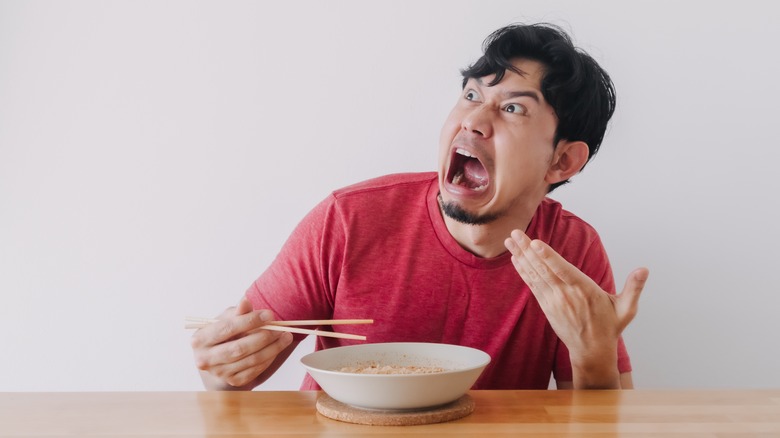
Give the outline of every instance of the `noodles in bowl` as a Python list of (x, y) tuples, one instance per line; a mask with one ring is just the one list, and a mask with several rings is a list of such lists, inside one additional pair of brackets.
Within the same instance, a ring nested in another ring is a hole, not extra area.
[(341, 372), (361, 374), (426, 374), (443, 372), (446, 370), (441, 367), (410, 366), (390, 365), (383, 365), (371, 364), (373, 365), (363, 366), (343, 367), (337, 371)]

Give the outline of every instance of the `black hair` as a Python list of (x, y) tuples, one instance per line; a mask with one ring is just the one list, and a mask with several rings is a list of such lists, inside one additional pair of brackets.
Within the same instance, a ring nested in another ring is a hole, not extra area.
[[(560, 27), (547, 23), (531, 24), (513, 24), (497, 30), (487, 37), (483, 44), (483, 55), (472, 65), (461, 71), (464, 87), (469, 79), (495, 75), (489, 86), (495, 85), (502, 80), (507, 69), (524, 75), (510, 63), (515, 59), (520, 58), (538, 61), (544, 66), (541, 91), (545, 99), (552, 107), (558, 119), (553, 148), (561, 139), (586, 142), (589, 149), (588, 162), (597, 153), (606, 131), (607, 125), (615, 110), (616, 100), (614, 85), (609, 76), (592, 57), (574, 45), (570, 37)], [(549, 192), (569, 181), (565, 180), (551, 185)]]

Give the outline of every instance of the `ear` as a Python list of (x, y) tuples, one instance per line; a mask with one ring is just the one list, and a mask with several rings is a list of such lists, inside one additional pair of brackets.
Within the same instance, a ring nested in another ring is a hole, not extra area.
[(582, 141), (576, 141), (560, 140), (554, 152), (551, 163), (546, 175), (545, 180), (548, 184), (554, 184), (569, 179), (580, 171), (588, 161), (589, 149), (586, 143)]

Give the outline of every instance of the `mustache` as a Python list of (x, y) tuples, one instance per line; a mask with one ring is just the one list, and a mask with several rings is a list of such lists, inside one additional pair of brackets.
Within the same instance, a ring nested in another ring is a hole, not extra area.
[(479, 152), (484, 152), (484, 146), (480, 143), (482, 143), (476, 136), (464, 133), (462, 131), (456, 135), (451, 142), (451, 145), (461, 145), (466, 146)]
[(482, 140), (477, 136), (462, 132), (457, 133), (451, 142), (451, 149), (454, 147), (458, 147), (462, 146), (467, 148), (476, 155), (483, 166), (487, 169), (494, 169), (494, 158), (488, 153), (488, 149)]

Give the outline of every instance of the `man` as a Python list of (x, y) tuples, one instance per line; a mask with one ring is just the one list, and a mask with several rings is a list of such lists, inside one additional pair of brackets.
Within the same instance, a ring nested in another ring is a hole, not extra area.
[[(252, 285), (236, 308), (226, 309), (217, 322), (194, 333), (192, 348), (207, 389), (251, 389), (263, 382), (284, 362), (302, 337), (258, 329), (267, 320), (374, 318), (374, 325), (337, 329), (365, 333), (370, 342), (418, 341), (460, 344), (482, 349), (493, 357), (474, 388), (547, 388), (552, 374), (559, 388), (632, 388), (631, 365), (620, 335), (636, 313), (638, 299), (649, 272), (643, 268), (631, 272), (621, 295), (616, 295), (610, 264), (596, 231), (545, 195), (580, 171), (598, 149), (616, 104), (611, 80), (592, 58), (574, 48), (566, 33), (551, 25), (513, 25), (495, 31), (485, 42), (485, 54), (463, 73), (463, 91), (441, 131), (439, 173), (389, 175), (338, 190), (314, 208), (294, 231), (269, 269)], [(356, 342), (317, 337), (317, 350)], [(301, 389), (318, 389), (308, 375)]]

